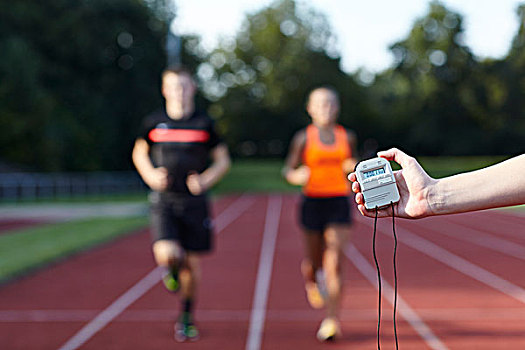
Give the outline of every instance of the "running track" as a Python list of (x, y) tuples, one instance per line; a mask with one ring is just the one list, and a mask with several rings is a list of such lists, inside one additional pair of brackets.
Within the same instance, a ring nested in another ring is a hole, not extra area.
[[(202, 337), (197, 343), (179, 344), (172, 341), (172, 327), (179, 305), (177, 298), (163, 290), (149, 250), (149, 235), (146, 228), (98, 249), (83, 253), (0, 288), (0, 349), (7, 349), (277, 349), (375, 349), (377, 313), (376, 273), (371, 252), (372, 220), (356, 215), (352, 238), (345, 250), (345, 289), (341, 315), (344, 337), (338, 343), (325, 345), (316, 342), (315, 331), (322, 317), (322, 312), (311, 310), (305, 301), (299, 267), (302, 254), (301, 234), (296, 224), (297, 196), (251, 196), (223, 197), (214, 203), (216, 234), (216, 252), (203, 259), (203, 276), (197, 315)], [(400, 349), (525, 349), (525, 218), (500, 211), (486, 211), (477, 213), (412, 221), (397, 220), (399, 293), (398, 326)], [(384, 278), (383, 287), (382, 349), (393, 349), (392, 314), (392, 257), (393, 245), (390, 220), (380, 220), (378, 227), (378, 256)]]

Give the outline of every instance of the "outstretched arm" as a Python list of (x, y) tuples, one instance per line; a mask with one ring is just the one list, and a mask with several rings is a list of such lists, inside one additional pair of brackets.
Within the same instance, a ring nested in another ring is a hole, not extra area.
[[(521, 155), (495, 165), (475, 171), (456, 175), (437, 180), (430, 177), (415, 159), (395, 148), (382, 152), (378, 152), (378, 156), (401, 164), (402, 170), (395, 172), (396, 180), (401, 197), (399, 203), (394, 206), (396, 216), (413, 219), (436, 215), (440, 215), (465, 212), (507, 206), (525, 204), (525, 155)], [(364, 201), (355, 173), (351, 173), (349, 177), (353, 182), (352, 189), (356, 194), (355, 199), (362, 214), (373, 218), (376, 212), (365, 210)], [(392, 215), (391, 208), (379, 210), (378, 216), (383, 217)]]

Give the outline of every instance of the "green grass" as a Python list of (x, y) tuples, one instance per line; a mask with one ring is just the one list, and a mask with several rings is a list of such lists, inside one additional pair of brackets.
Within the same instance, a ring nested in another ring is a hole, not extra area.
[(278, 159), (259, 159), (257, 160), (238, 160), (234, 161), (228, 174), (214, 188), (212, 192), (214, 194), (252, 192), (289, 192), (298, 191), (299, 188), (288, 184), (281, 175), (281, 170), (285, 161)]
[(508, 158), (504, 156), (473, 156), (469, 157), (423, 157), (417, 158), (425, 170), (433, 177), (440, 178), (456, 174), (475, 170), (498, 163)]
[(43, 226), (7, 233), (0, 235), (0, 282), (4, 282), (48, 263), (52, 262), (80, 251), (85, 250), (147, 225), (147, 217), (129, 217), (125, 218), (98, 218), (81, 220), (55, 224), (48, 224)]

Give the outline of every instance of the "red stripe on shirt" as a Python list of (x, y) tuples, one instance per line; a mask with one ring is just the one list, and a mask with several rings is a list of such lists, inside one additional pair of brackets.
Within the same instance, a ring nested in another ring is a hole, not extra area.
[(210, 137), (209, 132), (202, 130), (172, 129), (163, 129), (157, 128), (150, 131), (148, 135), (151, 141), (156, 142), (190, 142), (203, 143), (208, 141)]

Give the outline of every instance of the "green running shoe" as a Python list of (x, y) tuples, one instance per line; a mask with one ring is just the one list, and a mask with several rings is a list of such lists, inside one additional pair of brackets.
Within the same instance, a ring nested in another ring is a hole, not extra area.
[(183, 313), (179, 319), (176, 323), (174, 328), (175, 332), (174, 337), (177, 342), (191, 341), (195, 341), (199, 339), (199, 332), (196, 326), (193, 324), (191, 315), (187, 313)]
[(178, 278), (178, 269), (173, 268), (164, 275), (162, 276), (162, 280), (164, 285), (167, 290), (174, 293), (178, 291), (180, 286), (180, 284)]

